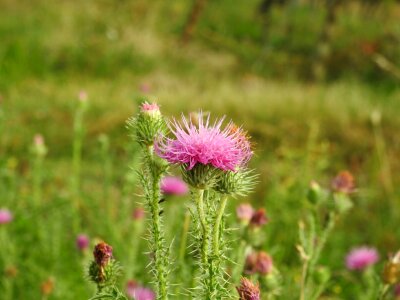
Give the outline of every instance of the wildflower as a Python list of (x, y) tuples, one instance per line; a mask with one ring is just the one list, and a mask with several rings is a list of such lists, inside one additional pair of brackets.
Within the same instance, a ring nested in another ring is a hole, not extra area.
[(86, 91), (85, 90), (81, 90), (78, 94), (78, 98), (80, 102), (87, 102), (88, 98), (88, 95)]
[(82, 251), (86, 250), (88, 248), (89, 244), (89, 239), (87, 235), (83, 234), (79, 234), (77, 237), (76, 241), (76, 245), (79, 250)]
[(145, 212), (143, 208), (141, 207), (136, 207), (133, 212), (132, 215), (133, 219), (136, 220), (140, 220), (144, 218), (145, 214)]
[(144, 102), (140, 108), (141, 112), (149, 115), (153, 115), (156, 116), (161, 115), (159, 106), (155, 103), (150, 103)]
[(272, 259), (266, 252), (262, 251), (258, 252), (254, 252), (248, 255), (246, 259), (245, 266), (245, 273), (251, 275), (257, 273), (264, 275), (268, 274), (272, 271), (273, 267), (273, 263)]
[(265, 209), (264, 208), (260, 208), (256, 211), (255, 211), (250, 221), (250, 225), (257, 228), (260, 227), (268, 222), (268, 218), (267, 218)]
[(13, 220), (13, 216), (11, 212), (7, 209), (0, 209), (0, 225), (9, 223)]
[(104, 267), (109, 262), (112, 257), (112, 247), (104, 242), (101, 242), (95, 246), (93, 253), (95, 261), (99, 267)]
[(240, 299), (241, 300), (260, 300), (260, 291), (258, 283), (257, 285), (253, 284), (250, 280), (246, 278), (242, 278), (239, 286), (236, 288), (238, 292)]
[(350, 252), (347, 256), (346, 259), (346, 265), (349, 270), (364, 270), (365, 268), (374, 264), (378, 261), (379, 257), (379, 255), (376, 249), (367, 247), (359, 247), (361, 248), (356, 248), (351, 251)]
[(154, 300), (155, 298), (155, 293), (150, 289), (138, 285), (135, 281), (131, 280), (127, 283), (126, 291), (127, 295), (131, 298), (137, 300)]
[(168, 195), (184, 195), (188, 193), (188, 187), (187, 185), (184, 181), (177, 177), (167, 176), (162, 179), (161, 184), (161, 190), (163, 194)]
[(55, 279), (49, 278), (41, 284), (41, 291), (42, 295), (46, 297), (50, 295), (53, 291), (54, 287), (54, 280)]
[(390, 258), (389, 261), (386, 263), (383, 272), (383, 281), (386, 283), (391, 285), (400, 282), (400, 251)]
[(236, 209), (236, 214), (238, 219), (244, 224), (248, 224), (252, 218), (254, 213), (254, 209), (253, 208), (250, 204), (246, 203), (241, 203)]
[(159, 143), (157, 145), (156, 151), (158, 155), (173, 164), (179, 164), (184, 165), (189, 171), (199, 164), (204, 165), (210, 165), (219, 170), (236, 172), (238, 168), (246, 164), (252, 155), (251, 151), (243, 147), (242, 133), (241, 129), (231, 133), (232, 122), (224, 129), (222, 129), (222, 123), (224, 119), (217, 120), (212, 126), (210, 123), (210, 118), (209, 114), (204, 122), (202, 114), (198, 121), (199, 123), (197, 127), (193, 121), (182, 117), (182, 125), (176, 121), (169, 127), (175, 136), (175, 139), (167, 138), (163, 144)]
[(353, 192), (355, 188), (354, 179), (353, 175), (350, 172), (346, 171), (341, 171), (332, 181), (331, 186), (334, 192), (342, 193), (345, 194), (349, 194)]

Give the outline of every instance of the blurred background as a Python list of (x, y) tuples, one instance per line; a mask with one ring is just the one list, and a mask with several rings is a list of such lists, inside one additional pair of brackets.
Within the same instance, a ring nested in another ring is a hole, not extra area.
[[(125, 120), (137, 112), (137, 107), (144, 97), (159, 102), (164, 115), (173, 116), (201, 109), (217, 116), (225, 115), (248, 130), (256, 148), (252, 165), (261, 175), (257, 191), (246, 200), (257, 206), (265, 206), (271, 220), (266, 232), (266, 245), (281, 269), (290, 273), (300, 263), (294, 246), (297, 240), (297, 223), (302, 214), (306, 189), (312, 179), (327, 187), (339, 170), (349, 170), (356, 178), (357, 192), (354, 196), (355, 206), (349, 216), (340, 222), (323, 258), (338, 270), (343, 267), (343, 257), (352, 246), (362, 244), (374, 245), (385, 255), (400, 248), (400, 234), (398, 230), (400, 167), (400, 2), (393, 0), (251, 0), (243, 1), (221, 0), (146, 0), (26, 1), (0, 0), (0, 207), (6, 207), (14, 213), (14, 220), (8, 229), (12, 246), (2, 261), (3, 285), (14, 293), (13, 299), (40, 299), (45, 282), (55, 285), (48, 297), (56, 299), (85, 299), (91, 292), (84, 280), (81, 259), (75, 248), (77, 228), (91, 236), (105, 239), (115, 247), (118, 258), (124, 264), (132, 245), (124, 243), (124, 237), (129, 236), (131, 211), (138, 201), (135, 175), (130, 167), (138, 165), (140, 158), (125, 126)], [(330, 291), (341, 299), (353, 299), (351, 281), (337, 270), (338, 283), (332, 286)], [(33, 147), (35, 134), (41, 134), (48, 151), (38, 164)], [(82, 111), (79, 100), (87, 97), (87, 107)], [(74, 201), (79, 204), (79, 213), (70, 208)], [(32, 205), (36, 196), (41, 206)]]

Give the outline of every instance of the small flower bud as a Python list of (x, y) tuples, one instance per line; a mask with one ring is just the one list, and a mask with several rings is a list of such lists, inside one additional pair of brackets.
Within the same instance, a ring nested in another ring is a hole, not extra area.
[(227, 171), (222, 173), (218, 178), (214, 187), (216, 191), (222, 194), (228, 194), (234, 196), (245, 196), (253, 190), (255, 185), (257, 181), (257, 175), (254, 175), (251, 170), (238, 170), (237, 172)]
[(337, 193), (349, 194), (353, 192), (355, 188), (354, 179), (353, 175), (350, 172), (346, 171), (341, 171), (332, 181), (331, 186), (333, 191)]
[(238, 292), (240, 299), (241, 300), (260, 300), (260, 291), (258, 283), (257, 285), (253, 284), (250, 280), (246, 278), (242, 278), (239, 286), (236, 288)]
[(0, 209), (0, 225), (9, 223), (13, 220), (13, 216), (11, 212), (7, 209)]
[(104, 242), (101, 242), (95, 246), (93, 253), (95, 261), (99, 267), (103, 267), (106, 266), (112, 257), (112, 247)]
[(254, 252), (248, 255), (246, 259), (245, 266), (245, 273), (251, 275), (257, 273), (258, 273), (262, 275), (266, 275), (270, 273), (273, 269), (273, 263), (272, 259), (266, 252), (262, 251), (258, 252)]
[(250, 221), (250, 225), (253, 227), (258, 228), (266, 224), (269, 220), (266, 215), (266, 212), (264, 208), (260, 208), (254, 213)]
[(317, 284), (324, 284), (329, 281), (330, 277), (331, 279), (331, 274), (330, 270), (326, 267), (322, 266), (318, 266), (320, 267), (317, 267), (313, 275), (314, 279)]
[(82, 251), (86, 250), (88, 248), (89, 244), (89, 239), (87, 235), (83, 234), (79, 234), (77, 237), (76, 241), (76, 245), (79, 250)]
[(145, 214), (145, 210), (141, 207), (136, 207), (133, 212), (132, 215), (133, 219), (136, 220), (142, 220), (144, 218)]
[(307, 195), (307, 198), (311, 204), (315, 204), (318, 203), (321, 197), (321, 189), (320, 185), (315, 181), (313, 179), (310, 183)]
[(254, 212), (254, 209), (250, 204), (246, 203), (241, 203), (236, 209), (236, 214), (238, 219), (242, 224), (247, 225), (248, 225), (253, 216)]

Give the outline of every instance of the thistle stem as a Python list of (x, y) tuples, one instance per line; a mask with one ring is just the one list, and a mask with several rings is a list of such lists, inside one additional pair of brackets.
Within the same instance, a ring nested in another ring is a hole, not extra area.
[(220, 232), (221, 222), (224, 212), (227, 202), (228, 197), (225, 194), (221, 199), (219, 208), (217, 214), (214, 226), (213, 235), (213, 255), (218, 256), (219, 254), (219, 250)]
[[(164, 300), (168, 299), (167, 284), (167, 278), (166, 257), (168, 252), (165, 247), (164, 242), (164, 234), (162, 230), (160, 215), (160, 206), (159, 202), (161, 197), (160, 192), (160, 187), (161, 175), (157, 175), (153, 172), (149, 172), (150, 177), (151, 181), (151, 187), (149, 201), (151, 216), (152, 236), (154, 249), (154, 258), (155, 272), (157, 284), (157, 300)], [(153, 147), (149, 146), (147, 149), (150, 160), (154, 159), (153, 152)], [(149, 170), (151, 167), (149, 165)], [(151, 161), (148, 163), (151, 164)]]
[(199, 189), (197, 190), (197, 194), (195, 197), (196, 205), (201, 225), (202, 229), (202, 238), (201, 255), (201, 259), (203, 266), (206, 270), (207, 268), (208, 259), (209, 237), (209, 230), (205, 214), (204, 207), (204, 202), (203, 198), (204, 194), (204, 190), (203, 189)]

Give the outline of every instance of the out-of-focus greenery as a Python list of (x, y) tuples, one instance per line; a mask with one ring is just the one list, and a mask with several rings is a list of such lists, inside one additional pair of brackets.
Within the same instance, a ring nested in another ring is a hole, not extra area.
[[(145, 271), (145, 242), (134, 231), (130, 213), (140, 200), (132, 167), (137, 166), (140, 160), (125, 128), (125, 120), (135, 113), (140, 97), (144, 95), (159, 102), (164, 113), (169, 116), (200, 109), (227, 116), (248, 130), (254, 141), (255, 157), (251, 165), (262, 174), (256, 193), (245, 200), (266, 207), (271, 220), (265, 231), (265, 249), (271, 253), (289, 288), (283, 291), (282, 299), (297, 298), (296, 284), (300, 276), (300, 261), (296, 250), (298, 222), (307, 208), (305, 193), (310, 180), (314, 179), (326, 186), (339, 170), (348, 169), (355, 174), (358, 188), (354, 198), (355, 206), (347, 217), (340, 222), (322, 257), (323, 263), (332, 266), (333, 276), (327, 299), (355, 299), (359, 284), (358, 277), (344, 270), (344, 256), (351, 247), (362, 244), (374, 245), (380, 250), (382, 258), (400, 248), (398, 226), (400, 127), (400, 97), (399, 82), (394, 73), (399, 65), (399, 5), (390, 1), (366, 11), (355, 3), (340, 7), (333, 30), (329, 53), (324, 63), (326, 81), (314, 81), (313, 65), (318, 51), (316, 47), (325, 13), (322, 5), (294, 4), (273, 8), (269, 14), (267, 31), (265, 18), (258, 11), (259, 1), (207, 1), (191, 41), (183, 46), (180, 36), (191, 8), (188, 1), (110, 1), (22, 1), (0, 0), (0, 207), (7, 207), (14, 212), (15, 220), (5, 228), (12, 244), (1, 268), (15, 266), (18, 271), (15, 277), (0, 277), (3, 289), (10, 284), (14, 299), (40, 299), (41, 284), (50, 278), (55, 282), (51, 299), (83, 299), (91, 294), (91, 288), (82, 278), (87, 257), (82, 257), (75, 248), (74, 221), (79, 220), (85, 233), (103, 239), (114, 246), (116, 258), (140, 281), (148, 285), (149, 276)], [(70, 189), (73, 116), (77, 108), (79, 90), (86, 90), (89, 96), (89, 106), (84, 119), (86, 131), (83, 150), (81, 194), (75, 197)], [(42, 207), (33, 207), (33, 158), (30, 150), (35, 133), (43, 134), (49, 151), (44, 161)], [(175, 199), (167, 203), (166, 218), (170, 236), (179, 239), (181, 224), (175, 214), (184, 214), (184, 199)], [(134, 247), (140, 257), (140, 264), (129, 267), (129, 254)], [(378, 54), (393, 65), (390, 72), (375, 62)], [(109, 149), (100, 146), (99, 137), (105, 133), (109, 141)], [(73, 203), (79, 203), (79, 215), (73, 207)], [(239, 201), (230, 203), (231, 212)]]

